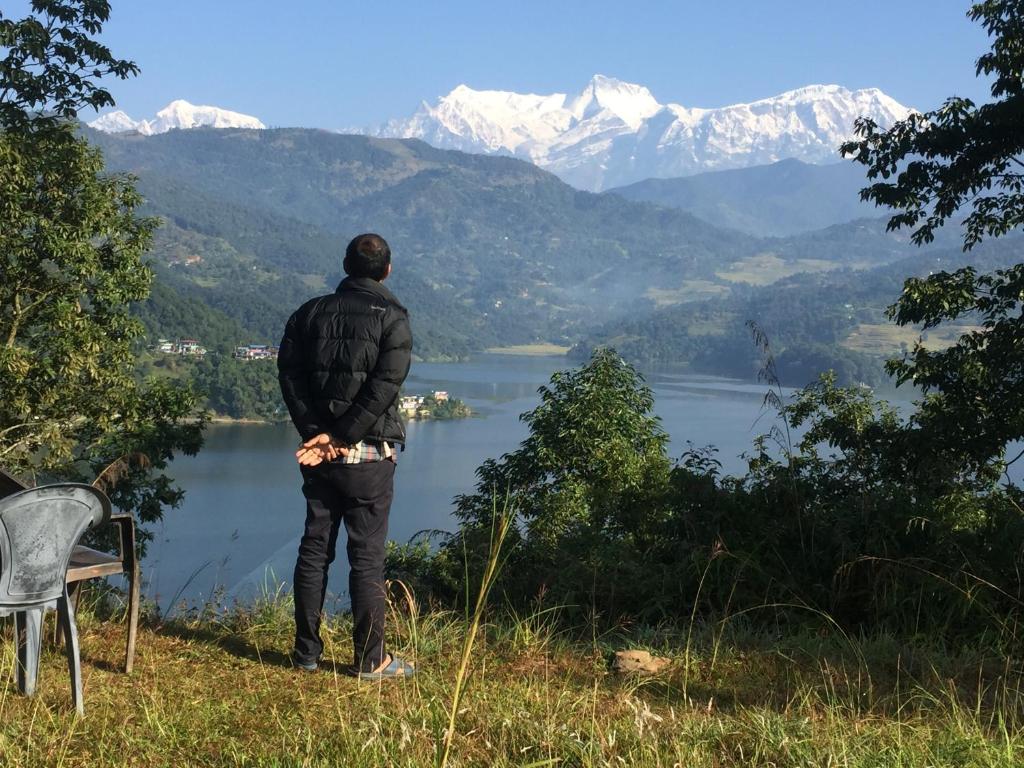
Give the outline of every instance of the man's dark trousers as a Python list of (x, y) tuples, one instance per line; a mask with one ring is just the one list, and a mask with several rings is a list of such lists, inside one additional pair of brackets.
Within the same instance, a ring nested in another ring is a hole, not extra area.
[(350, 566), (349, 591), (353, 616), (353, 636), (356, 664), (361, 671), (370, 671), (380, 666), (385, 657), (384, 638), (386, 599), (384, 584), (384, 568), (389, 511), (392, 500), (395, 462), (387, 459), (359, 464), (323, 463), (314, 467), (303, 467), (303, 493), (307, 501), (307, 514), (304, 534), (301, 541), (294, 576), (296, 634), (295, 655), (299, 662), (317, 661), (324, 650), (319, 630), (326, 592), (328, 568), (333, 561), (340, 524), (344, 522), (347, 535), (347, 552)]

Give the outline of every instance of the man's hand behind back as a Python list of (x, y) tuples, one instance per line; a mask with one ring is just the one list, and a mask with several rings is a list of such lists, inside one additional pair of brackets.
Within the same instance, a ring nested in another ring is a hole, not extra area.
[(321, 433), (303, 443), (295, 453), (298, 463), (305, 466), (316, 466), (325, 461), (332, 461), (339, 457), (347, 457), (350, 449), (334, 440), (329, 433)]

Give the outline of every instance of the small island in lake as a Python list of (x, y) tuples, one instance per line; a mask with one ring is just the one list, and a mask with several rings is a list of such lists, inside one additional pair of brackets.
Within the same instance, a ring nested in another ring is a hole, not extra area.
[(418, 419), (436, 419), (441, 420), (463, 418), (471, 416), (473, 411), (462, 401), (452, 397), (445, 391), (435, 391), (430, 394), (424, 395), (411, 394), (402, 396), (399, 401), (399, 409), (405, 418)]

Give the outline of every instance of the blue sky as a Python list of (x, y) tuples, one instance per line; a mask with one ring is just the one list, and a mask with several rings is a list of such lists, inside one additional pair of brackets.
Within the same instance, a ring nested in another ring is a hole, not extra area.
[[(929, 109), (950, 93), (985, 100), (988, 89), (974, 75), (974, 60), (988, 48), (985, 31), (965, 18), (969, 3), (956, 0), (703, 0), (649, 1), (559, 0), (492, 3), (481, 0), (360, 2), (232, 0), (112, 0), (112, 16), (102, 38), (116, 54), (137, 61), (143, 72), (135, 81), (109, 83), (119, 107), (137, 118), (146, 118), (175, 97), (255, 115), (268, 124), (333, 128), (369, 124), (411, 113), (423, 99), (432, 100), (458, 85), (541, 93), (578, 91), (595, 72), (647, 85), (659, 100), (706, 108), (752, 100), (811, 83), (836, 83), (852, 88), (877, 86), (909, 106)], [(28, 2), (0, 0), (5, 16), (21, 16)]]

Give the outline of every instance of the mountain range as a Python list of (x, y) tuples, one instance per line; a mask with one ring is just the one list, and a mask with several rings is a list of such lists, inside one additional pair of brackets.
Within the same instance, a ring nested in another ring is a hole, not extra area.
[(181, 99), (172, 102), (156, 113), (155, 117), (149, 120), (136, 120), (121, 110), (106, 113), (87, 124), (94, 129), (109, 133), (120, 133), (133, 132), (145, 135), (161, 134), (174, 129), (189, 129), (201, 127), (262, 129), (266, 127), (258, 118), (213, 106), (198, 106)]
[[(887, 126), (909, 111), (879, 91), (815, 85), (749, 104), (706, 110), (659, 104), (647, 88), (598, 76), (580, 94), (539, 96), (460, 88), (410, 118), (356, 136), (318, 129), (268, 129), (255, 117), (177, 100), (146, 121), (111, 112), (82, 130), (102, 150), (109, 170), (133, 173), (146, 200), (143, 212), (161, 218), (150, 255), (158, 279), (151, 298), (135, 309), (152, 337), (194, 336), (223, 354), (239, 343), (276, 342), (291, 310), (310, 297), (330, 291), (341, 277), (341, 250), (352, 235), (372, 229), (386, 235), (396, 256), (391, 284), (415, 317), (415, 354), (428, 359), (456, 359), (492, 346), (555, 342), (583, 354), (596, 344), (612, 344), (632, 359), (670, 365), (685, 363), (705, 372), (747, 376), (758, 366), (745, 322), (753, 320), (770, 335), (786, 383), (800, 384), (831, 366), (847, 381), (881, 381), (878, 354), (913, 342), (913, 330), (891, 331), (884, 310), (898, 295), (903, 277), (965, 264), (955, 226), (945, 228), (927, 250), (916, 249), (905, 231), (887, 232), (885, 215), (858, 200), (865, 170), (851, 162), (828, 162), (861, 114)], [(997, 266), (1017, 259), (1017, 239), (1004, 250), (971, 252)]]
[[(493, 90), (476, 90), (461, 84), (433, 104), (425, 103), (409, 118), (391, 120), (380, 126), (350, 131), (385, 138), (418, 138), (437, 148), (519, 157), (551, 172), (578, 189), (597, 191), (632, 184), (646, 179), (682, 177), (704, 172), (764, 165), (791, 158), (808, 163), (828, 163), (838, 160), (838, 146), (852, 135), (855, 118), (866, 116), (885, 128), (911, 111), (878, 89), (851, 90), (837, 85), (811, 85), (750, 103), (707, 109), (660, 103), (647, 88), (596, 74), (579, 93), (539, 95)], [(137, 120), (121, 111), (107, 113), (88, 124), (93, 128), (110, 133), (160, 134), (175, 129), (203, 127), (264, 129), (258, 118), (211, 106), (196, 106), (179, 99), (158, 112), (153, 119)]]
[(424, 102), (412, 116), (367, 129), (368, 134), (382, 137), (419, 138), (437, 147), (478, 153), (515, 155), (550, 171), (577, 188), (597, 191), (646, 179), (685, 176), (701, 172), (768, 164), (790, 157), (814, 163), (837, 161), (839, 144), (852, 136), (855, 118), (865, 115), (884, 127), (906, 117), (910, 110), (876, 88), (852, 90), (836, 85), (811, 85), (753, 102), (709, 109), (659, 103), (648, 88), (596, 74), (580, 93), (542, 95), (474, 89), (462, 84), (433, 104)]

